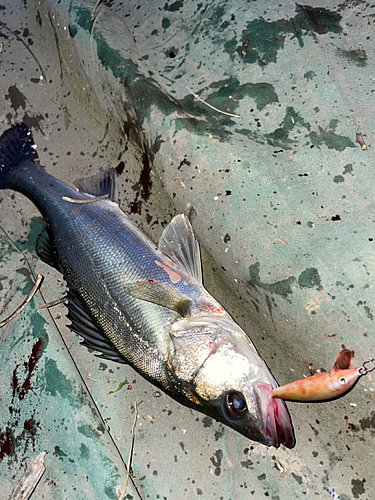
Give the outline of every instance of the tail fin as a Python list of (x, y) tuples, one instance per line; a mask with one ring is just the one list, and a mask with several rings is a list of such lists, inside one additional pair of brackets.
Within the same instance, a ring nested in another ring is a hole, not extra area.
[(26, 161), (39, 162), (39, 159), (33, 139), (32, 135), (27, 126), (23, 124), (18, 124), (4, 132), (0, 138), (0, 189), (6, 189), (8, 184), (7, 179), (8, 175), (21, 163)]

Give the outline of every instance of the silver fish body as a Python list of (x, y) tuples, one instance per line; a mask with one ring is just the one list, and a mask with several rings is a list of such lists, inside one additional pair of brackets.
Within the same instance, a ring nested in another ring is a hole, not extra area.
[[(99, 351), (104, 358), (129, 364), (143, 376), (178, 401), (223, 422), (249, 438), (268, 445), (293, 447), (294, 442), (292, 425), (284, 401), (270, 397), (277, 384), (266, 365), (245, 333), (218, 302), (207, 292), (202, 283), (200, 252), (189, 221), (182, 215), (176, 216), (165, 230), (157, 246), (121, 211), (117, 203), (117, 173), (110, 169), (90, 178), (77, 181), (78, 191), (47, 174), (40, 166), (31, 135), (24, 124), (9, 129), (0, 139), (0, 189), (12, 189), (23, 193), (38, 207), (47, 224), (37, 243), (37, 252), (41, 258), (61, 271), (67, 281), (70, 291), (68, 308), (73, 330), (84, 338), (84, 344)], [(107, 199), (93, 198), (108, 195)]]

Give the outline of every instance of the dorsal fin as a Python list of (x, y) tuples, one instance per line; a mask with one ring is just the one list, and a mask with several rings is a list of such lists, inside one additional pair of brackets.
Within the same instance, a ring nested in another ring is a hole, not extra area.
[(175, 217), (166, 228), (160, 238), (158, 248), (180, 267), (184, 270), (187, 275), (194, 278), (202, 284), (202, 271), (199, 244), (195, 238), (192, 227), (186, 216), (180, 214)]
[(109, 167), (102, 169), (96, 174), (92, 176), (86, 178), (82, 178), (75, 181), (74, 184), (77, 187), (78, 191), (95, 196), (101, 196), (107, 194), (109, 200), (118, 204), (118, 183), (116, 170), (112, 168)]

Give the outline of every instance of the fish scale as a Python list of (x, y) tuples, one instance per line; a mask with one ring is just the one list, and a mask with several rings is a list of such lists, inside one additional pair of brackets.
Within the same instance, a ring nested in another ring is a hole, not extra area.
[(292, 447), (295, 441), (290, 416), (283, 401), (270, 397), (277, 383), (247, 335), (203, 286), (199, 247), (188, 219), (183, 215), (177, 215), (164, 230), (157, 247), (120, 209), (117, 202), (118, 185), (116, 171), (108, 168), (89, 178), (76, 181), (77, 191), (46, 173), (40, 165), (31, 134), (25, 124), (19, 124), (7, 131), (0, 137), (0, 189), (12, 189), (22, 193), (36, 204), (47, 224), (37, 243), (37, 253), (47, 263), (55, 266), (63, 275), (69, 287), (68, 302), (70, 328), (83, 337), (85, 346), (95, 349), (106, 359), (129, 364), (148, 380), (179, 402), (218, 420), (249, 438), (267, 445)]

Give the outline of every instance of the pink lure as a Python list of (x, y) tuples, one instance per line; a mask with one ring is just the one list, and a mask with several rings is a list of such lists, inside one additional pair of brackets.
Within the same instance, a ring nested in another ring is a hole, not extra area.
[(318, 373), (318, 374), (298, 380), (283, 386), (273, 389), (272, 394), (272, 398), (279, 398), (294, 401), (319, 401), (328, 400), (342, 395), (348, 391), (355, 383), (361, 375), (359, 367), (351, 369), (354, 355), (352, 351), (346, 349), (342, 349), (338, 356), (331, 372)]

